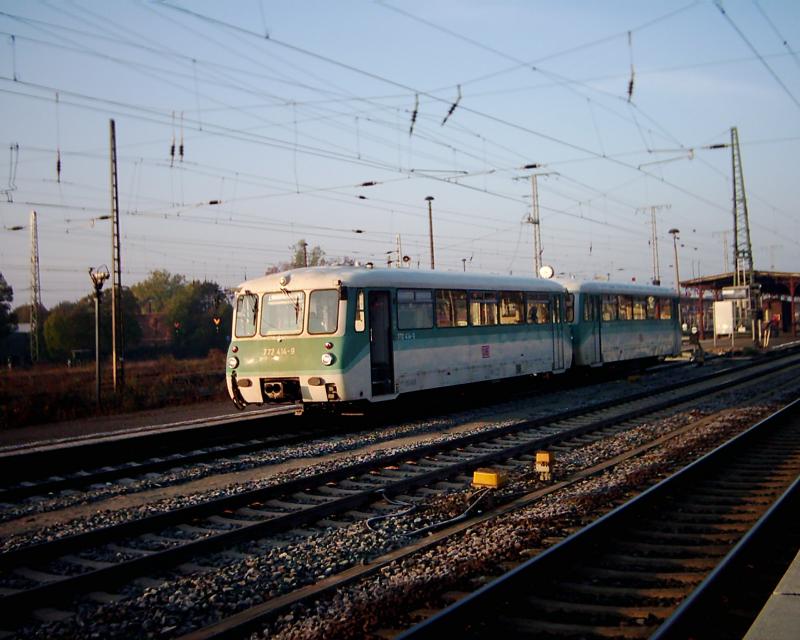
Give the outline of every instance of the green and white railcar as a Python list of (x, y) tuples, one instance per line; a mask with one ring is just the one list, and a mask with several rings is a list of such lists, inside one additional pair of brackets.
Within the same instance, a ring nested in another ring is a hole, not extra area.
[(657, 359), (679, 355), (681, 350), (681, 333), (678, 310), (678, 294), (672, 290), (655, 286), (593, 281), (589, 282), (568, 282), (564, 283), (571, 297), (567, 302), (574, 308), (572, 323), (574, 366), (596, 366), (618, 362)]
[(239, 408), (252, 403), (293, 403), (298, 405), (390, 400), (404, 393), (534, 374), (564, 372), (572, 361), (571, 339), (565, 317), (565, 288), (556, 282), (540, 279), (397, 269), (371, 269), (360, 267), (325, 267), (293, 270), (243, 282), (236, 291), (232, 341), (229, 349), (226, 373), (229, 394)]

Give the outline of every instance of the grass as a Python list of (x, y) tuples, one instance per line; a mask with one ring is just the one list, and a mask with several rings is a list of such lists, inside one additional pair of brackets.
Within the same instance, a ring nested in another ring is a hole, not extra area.
[(123, 392), (114, 397), (111, 362), (102, 362), (102, 405), (98, 407), (95, 401), (96, 380), (94, 363), (71, 367), (64, 365), (38, 365), (34, 367), (0, 371), (0, 428), (13, 428), (36, 424), (190, 403), (227, 398), (224, 375), (225, 367), (225, 353), (213, 350), (207, 357), (200, 359), (177, 359), (167, 356), (154, 360), (125, 362), (125, 384)]

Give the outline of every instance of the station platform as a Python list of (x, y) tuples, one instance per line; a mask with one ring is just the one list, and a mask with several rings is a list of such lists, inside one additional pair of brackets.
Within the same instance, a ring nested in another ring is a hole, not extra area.
[(762, 609), (759, 615), (745, 635), (743, 640), (797, 640), (800, 636), (800, 552), (798, 552), (790, 566)]
[[(794, 336), (787, 332), (782, 332), (778, 335), (770, 337), (766, 347), (755, 346), (750, 333), (735, 335), (732, 342), (730, 335), (717, 336), (716, 339), (709, 337), (700, 340), (701, 345), (706, 353), (723, 355), (728, 354), (743, 354), (755, 349), (774, 350), (800, 344), (800, 336)], [(691, 343), (688, 337), (684, 336), (682, 341), (684, 350), (691, 350)]]

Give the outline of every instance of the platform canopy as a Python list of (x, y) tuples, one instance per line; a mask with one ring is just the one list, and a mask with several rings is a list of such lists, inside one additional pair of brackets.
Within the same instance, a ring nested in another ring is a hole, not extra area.
[[(787, 296), (800, 294), (800, 272), (784, 272), (755, 270), (754, 275), (755, 282), (761, 285), (761, 293), (773, 296)], [(688, 280), (681, 280), (680, 287), (691, 289), (701, 289), (707, 291), (720, 291), (724, 288), (734, 286), (734, 272), (729, 272), (715, 275), (704, 276)]]

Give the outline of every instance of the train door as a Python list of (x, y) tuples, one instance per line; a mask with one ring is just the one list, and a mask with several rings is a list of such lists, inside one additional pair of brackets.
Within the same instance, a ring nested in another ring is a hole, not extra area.
[(563, 298), (559, 295), (551, 297), (552, 321), (551, 325), (553, 328), (553, 368), (555, 372), (566, 369), (564, 347), (564, 338), (565, 328), (563, 318)]
[(394, 393), (394, 379), (391, 322), (390, 295), (388, 291), (369, 291), (368, 296), (368, 310), (371, 368), (372, 395), (376, 396)]
[(601, 338), (601, 321), (602, 313), (600, 296), (594, 295), (586, 295), (584, 303), (585, 305), (584, 319), (587, 326), (587, 340), (586, 347), (590, 365), (595, 366), (602, 364)]

